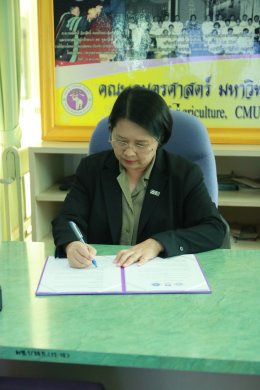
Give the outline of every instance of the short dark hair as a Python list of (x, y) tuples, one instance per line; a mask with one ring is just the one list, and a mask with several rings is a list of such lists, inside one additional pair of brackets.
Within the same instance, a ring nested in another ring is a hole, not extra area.
[(120, 119), (127, 119), (137, 124), (149, 132), (149, 134), (158, 140), (160, 144), (165, 144), (169, 139), (171, 135), (173, 121), (170, 110), (165, 101), (158, 93), (143, 87), (137, 86), (131, 86), (122, 91), (115, 102), (109, 117), (109, 126), (111, 133)]

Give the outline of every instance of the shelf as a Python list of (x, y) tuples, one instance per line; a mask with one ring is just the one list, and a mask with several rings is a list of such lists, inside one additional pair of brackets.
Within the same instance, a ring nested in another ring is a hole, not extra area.
[(232, 157), (260, 157), (260, 145), (228, 145), (214, 144), (212, 145), (213, 151), (215, 156)]
[(89, 143), (87, 142), (42, 142), (38, 144), (30, 147), (31, 152), (35, 153), (44, 154), (78, 154), (87, 155), (88, 153)]
[(219, 203), (218, 201), (219, 206), (241, 207), (260, 207), (260, 190), (243, 190), (241, 191), (220, 191), (219, 194)]
[(63, 191), (59, 190), (59, 185), (57, 182), (56, 184), (50, 187), (46, 190), (42, 192), (35, 197), (37, 201), (45, 202), (49, 201), (58, 202), (63, 202), (67, 194), (67, 191)]
[(255, 250), (255, 249), (259, 250), (260, 248), (260, 239), (256, 240), (248, 240), (233, 241), (232, 239), (231, 243), (231, 247), (232, 251), (233, 249), (237, 250), (241, 249), (245, 250)]
[[(89, 142), (42, 142), (29, 148), (34, 152), (38, 153), (63, 154), (88, 154)], [(212, 146), (215, 156), (240, 157), (260, 157), (260, 145), (231, 145), (217, 144), (213, 144)]]
[(42, 238), (42, 241), (48, 243), (52, 243), (54, 246), (54, 241), (51, 230), (49, 233)]
[[(250, 190), (246, 191), (219, 191), (219, 206), (244, 207), (260, 207), (260, 190)], [(67, 191), (63, 191), (59, 190), (59, 184), (55, 184), (47, 189), (36, 196), (36, 200), (44, 202), (47, 201), (59, 202), (63, 202), (67, 194)]]

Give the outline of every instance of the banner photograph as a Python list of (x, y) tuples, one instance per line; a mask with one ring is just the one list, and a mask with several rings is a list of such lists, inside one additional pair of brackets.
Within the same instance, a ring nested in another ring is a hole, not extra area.
[(156, 0), (105, 0), (101, 1), (83, 0), (38, 0), (39, 11), (41, 86), (41, 92), (43, 123), (43, 138), (47, 140), (89, 140), (92, 132), (99, 120), (108, 115), (118, 94), (129, 85), (142, 85), (159, 93), (173, 109), (187, 112), (200, 118), (206, 126), (213, 143), (233, 143), (260, 144), (260, 31), (260, 0), (209, 1), (203, 0), (174, 1)]

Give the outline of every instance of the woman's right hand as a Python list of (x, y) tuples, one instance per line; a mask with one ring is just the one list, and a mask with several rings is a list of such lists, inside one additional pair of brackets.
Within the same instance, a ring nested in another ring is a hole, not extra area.
[(92, 266), (92, 261), (95, 257), (97, 252), (95, 248), (90, 245), (83, 243), (79, 241), (74, 241), (70, 243), (65, 247), (65, 251), (69, 262), (69, 265), (73, 268), (88, 268)]

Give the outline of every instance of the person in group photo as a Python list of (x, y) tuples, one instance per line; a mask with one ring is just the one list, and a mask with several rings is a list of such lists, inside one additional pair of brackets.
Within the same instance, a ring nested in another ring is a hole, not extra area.
[(77, 61), (80, 45), (80, 41), (83, 37), (86, 32), (90, 31), (92, 23), (101, 13), (102, 7), (98, 2), (92, 3), (96, 5), (87, 6), (82, 11), (75, 1), (73, 6), (71, 6), (67, 12), (63, 13), (60, 17), (58, 24), (55, 30), (55, 59), (59, 61), (64, 61), (73, 63)]

